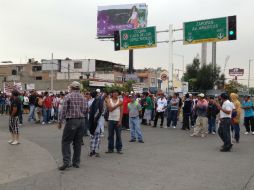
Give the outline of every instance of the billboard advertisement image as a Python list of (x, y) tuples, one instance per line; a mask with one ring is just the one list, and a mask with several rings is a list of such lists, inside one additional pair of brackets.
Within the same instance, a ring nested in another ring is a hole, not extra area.
[(132, 29), (146, 27), (147, 25), (147, 5), (145, 4), (130, 4), (126, 5), (122, 5), (104, 6), (100, 6), (98, 7), (97, 20), (97, 37), (100, 38), (112, 38), (114, 35), (114, 31), (117, 31), (127, 29)]

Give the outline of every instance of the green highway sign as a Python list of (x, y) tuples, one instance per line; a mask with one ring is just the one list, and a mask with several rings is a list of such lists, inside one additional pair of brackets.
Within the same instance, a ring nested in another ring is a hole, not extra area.
[(231, 17), (226, 17), (211, 19), (203, 20), (188, 22), (183, 23), (183, 32), (184, 38), (183, 42), (185, 45), (189, 44), (193, 44), (207, 42), (214, 42), (232, 40), (236, 40), (236, 16), (229, 16)]
[(123, 30), (119, 31), (120, 35), (120, 49), (123, 50), (133, 49), (142, 48), (149, 48), (156, 47), (157, 45), (156, 31), (156, 27), (145, 27), (147, 28), (142, 28), (127, 30)]

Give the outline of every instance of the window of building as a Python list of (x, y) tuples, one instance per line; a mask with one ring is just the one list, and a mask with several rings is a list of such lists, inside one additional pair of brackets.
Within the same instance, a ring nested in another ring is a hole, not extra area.
[(42, 76), (36, 76), (35, 80), (42, 80)]
[(15, 70), (12, 70), (12, 75), (17, 75), (17, 70), (13, 69)]
[(24, 71), (23, 70), (23, 66), (17, 66), (17, 70), (20, 72)]
[(119, 77), (116, 77), (116, 81), (118, 82), (122, 82), (122, 80), (123, 80), (121, 76), (117, 76)]
[(140, 77), (140, 82), (143, 83), (144, 83), (144, 78), (142, 77)]
[(151, 78), (151, 85), (155, 85), (156, 81), (155, 78)]
[(74, 69), (82, 69), (82, 62), (80, 61), (76, 61), (78, 62), (74, 62)]
[(42, 66), (33, 66), (32, 69), (32, 71), (37, 72), (38, 71), (42, 71)]
[(155, 78), (151, 78), (151, 83), (155, 83)]

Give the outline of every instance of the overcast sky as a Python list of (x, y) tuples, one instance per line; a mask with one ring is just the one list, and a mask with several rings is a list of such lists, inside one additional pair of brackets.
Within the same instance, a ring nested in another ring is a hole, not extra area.
[[(128, 65), (128, 51), (123, 51), (113, 52), (113, 42), (103, 42), (96, 39), (96, 28), (97, 6), (104, 5), (111, 5), (137, 3), (146, 3), (148, 6), (148, 26), (157, 26), (157, 30), (164, 30), (168, 28), (169, 24), (173, 24), (175, 29), (182, 28), (182, 23), (188, 21), (228, 16), (233, 15), (237, 15), (238, 37), (237, 41), (221, 42), (217, 43), (217, 63), (224, 69), (225, 57), (230, 56), (226, 72), (230, 68), (239, 67), (245, 69), (246, 75), (241, 79), (247, 79), (248, 61), (250, 58), (254, 58), (254, 25), (253, 23), (254, 13), (253, 9), (254, 5), (254, 0), (158, 0), (143, 0), (139, 1), (135, 0), (95, 0), (91, 1), (85, 0), (0, 0), (0, 61), (10, 60), (15, 63), (24, 62), (29, 58), (34, 58), (37, 60), (44, 58), (49, 59), (53, 51), (55, 58), (91, 58), (107, 60)], [(169, 57), (168, 50), (168, 44), (158, 44), (158, 48), (134, 50), (134, 67), (138, 68), (151, 67), (155, 68), (159, 67), (168, 68)], [(201, 52), (201, 44), (184, 46), (181, 41), (174, 44), (174, 53), (184, 55), (185, 59), (185, 64), (191, 63), (192, 59)], [(175, 68), (182, 69), (182, 58), (175, 55), (174, 60)], [(158, 34), (158, 41), (169, 39), (167, 34)], [(211, 62), (211, 43), (208, 46), (208, 62)], [(176, 39), (182, 39), (182, 32), (178, 32), (174, 34)], [(254, 80), (254, 61), (251, 71)], [(248, 81), (239, 81), (245, 83)]]

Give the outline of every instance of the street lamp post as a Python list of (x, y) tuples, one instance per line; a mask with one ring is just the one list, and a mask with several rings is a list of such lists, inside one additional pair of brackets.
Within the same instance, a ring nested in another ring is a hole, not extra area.
[(249, 59), (249, 67), (248, 80), (248, 93), (250, 93), (250, 73), (251, 75), (250, 71), (251, 67), (251, 62), (254, 61), (254, 59)]
[(184, 59), (184, 55), (178, 54), (174, 54), (174, 55), (182, 58), (182, 68), (183, 66), (182, 71), (184, 75), (185, 66)]

